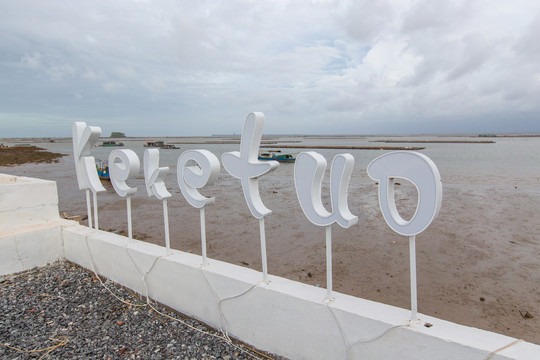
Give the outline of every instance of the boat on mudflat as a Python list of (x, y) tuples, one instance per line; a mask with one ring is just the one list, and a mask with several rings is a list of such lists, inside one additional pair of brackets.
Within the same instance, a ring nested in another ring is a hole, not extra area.
[(122, 147), (125, 145), (121, 142), (113, 141), (102, 141), (104, 142), (100, 145), (98, 146), (109, 147)]
[(295, 162), (296, 158), (291, 154), (276, 154), (272, 152), (263, 152), (265, 153), (260, 153), (258, 157), (259, 160), (275, 160), (279, 162), (290, 163), (291, 163)]
[(151, 141), (147, 141), (144, 145), (146, 147), (156, 148), (167, 149), (178, 149), (180, 148), (172, 144), (166, 144), (162, 141), (158, 141), (150, 140)]
[(99, 178), (103, 180), (109, 180), (110, 182), (110, 177), (108, 163), (107, 161), (99, 160), (97, 160), (96, 163), (96, 167), (98, 175)]

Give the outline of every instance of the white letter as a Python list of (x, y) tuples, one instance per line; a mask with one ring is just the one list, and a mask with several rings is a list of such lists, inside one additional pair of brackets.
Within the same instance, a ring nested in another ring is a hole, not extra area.
[(302, 209), (307, 218), (314, 224), (320, 226), (328, 226), (335, 222), (344, 228), (348, 228), (358, 222), (358, 217), (354, 215), (349, 211), (347, 201), (347, 193), (354, 162), (353, 156), (349, 154), (340, 154), (335, 156), (332, 162), (330, 178), (331, 204), (332, 213), (328, 212), (323, 205), (321, 197), (321, 190), (322, 180), (327, 163), (323, 156), (315, 152), (310, 151), (300, 153), (297, 158), (295, 163), (294, 172), (295, 185), (298, 198)]
[(73, 146), (76, 172), (79, 188), (81, 190), (86, 190), (90, 189), (93, 193), (106, 191), (99, 179), (97, 172), (95, 159), (91, 154), (91, 150), (100, 136), (102, 130), (98, 127), (88, 126), (83, 122), (74, 122), (72, 128)]
[[(185, 198), (193, 207), (202, 208), (207, 205), (214, 203), (215, 197), (207, 198), (201, 195), (197, 190), (207, 185), (212, 185), (216, 180), (219, 174), (220, 166), (218, 158), (213, 154), (206, 150), (189, 150), (182, 153), (177, 163), (177, 178), (178, 184)], [(186, 166), (186, 163), (191, 160), (197, 162), (198, 166)]]
[(172, 196), (171, 194), (166, 188), (164, 180), (169, 171), (169, 167), (159, 167), (159, 149), (146, 149), (144, 155), (144, 172), (146, 189), (149, 197), (155, 196), (160, 200), (166, 199)]
[(265, 207), (260, 197), (258, 183), (258, 178), (268, 172), (276, 169), (279, 164), (277, 161), (258, 161), (258, 154), (264, 123), (264, 114), (259, 112), (254, 112), (249, 114), (245, 121), (242, 132), (240, 148), (240, 152), (230, 152), (222, 154), (222, 161), (225, 168), (232, 176), (240, 179), (244, 195), (249, 208), (253, 216), (259, 220), (270, 214), (271, 210)]
[(127, 185), (126, 180), (135, 176), (139, 172), (140, 164), (139, 158), (134, 151), (127, 149), (114, 150), (110, 153), (108, 158), (111, 183), (118, 194), (123, 197), (134, 194), (137, 190), (137, 187), (132, 188)]
[[(396, 232), (401, 235), (410, 236), (418, 234), (425, 230), (437, 215), (441, 207), (442, 191), (442, 185), (439, 172), (433, 161), (426, 156), (416, 152), (398, 152), (383, 154), (371, 162), (367, 169), (369, 176), (374, 180), (379, 182), (379, 202), (383, 216), (388, 225)], [(394, 195), (394, 178), (401, 178), (413, 182), (418, 192), (418, 202), (415, 214), (409, 221), (404, 220), (399, 214), (396, 207)]]

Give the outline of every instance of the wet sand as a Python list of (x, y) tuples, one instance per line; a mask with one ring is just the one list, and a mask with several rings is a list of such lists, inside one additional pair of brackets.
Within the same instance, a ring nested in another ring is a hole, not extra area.
[[(503, 334), (540, 344), (540, 222), (538, 218), (540, 191), (534, 184), (490, 181), (480, 184), (455, 176), (443, 176), (443, 200), (440, 214), (425, 232), (417, 236), (418, 309), (420, 313)], [(360, 223), (347, 230), (333, 225), (333, 284), (336, 291), (404, 308), (410, 308), (408, 239), (392, 232), (385, 223), (378, 206), (377, 185), (368, 177), (364, 168), (355, 166), (349, 192), (349, 205), (352, 212), (360, 217)], [(281, 164), (277, 170), (259, 179), (260, 193), (266, 206), (275, 212), (265, 219), (269, 273), (305, 283), (325, 287), (325, 230), (312, 225), (304, 216), (297, 200), (293, 180), (293, 164)], [(201, 192), (206, 196), (216, 196), (216, 203), (206, 209), (208, 254), (210, 258), (261, 270), (258, 220), (252, 217), (245, 202), (239, 181), (229, 176), (222, 167), (217, 183)], [(58, 181), (61, 213), (86, 214), (84, 192), (77, 189), (72, 156), (66, 156), (56, 164), (34, 164), (0, 168), (1, 173), (47, 178)], [(167, 185), (173, 196), (168, 202), (171, 242), (172, 248), (201, 254), (199, 210), (189, 206), (180, 193), (174, 172), (167, 177)], [(146, 197), (142, 172), (131, 184), (140, 190), (132, 200), (134, 238), (164, 245), (162, 202)], [(100, 229), (126, 233), (126, 201), (115, 194), (110, 183), (104, 183), (108, 193), (98, 195)], [(416, 203), (416, 190), (405, 182), (397, 187), (396, 197), (400, 211), (405, 218), (410, 217)], [(327, 177), (323, 186), (323, 196), (328, 196)]]

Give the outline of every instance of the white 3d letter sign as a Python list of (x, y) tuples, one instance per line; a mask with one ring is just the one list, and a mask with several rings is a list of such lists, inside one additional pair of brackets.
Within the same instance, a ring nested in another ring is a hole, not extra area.
[(268, 172), (276, 169), (279, 164), (277, 161), (258, 161), (258, 153), (264, 125), (264, 114), (259, 112), (253, 112), (248, 115), (243, 127), (241, 139), (240, 152), (230, 152), (222, 154), (222, 161), (225, 168), (232, 176), (240, 179), (244, 195), (249, 208), (253, 216), (258, 219), (263, 218), (271, 213), (271, 210), (267, 208), (263, 203), (259, 193), (258, 178)]
[[(402, 235), (409, 236), (418, 234), (425, 230), (437, 215), (440, 209), (442, 196), (442, 185), (439, 172), (433, 161), (423, 154), (412, 152), (398, 152), (382, 155), (371, 162), (367, 170), (370, 177), (374, 180), (379, 182), (379, 202), (383, 217), (392, 230)], [(394, 178), (400, 178), (410, 181), (415, 185), (418, 192), (418, 202), (416, 212), (409, 221), (404, 220), (399, 214), (396, 207), (394, 195)]]
[(133, 188), (127, 185), (126, 180), (135, 177), (139, 171), (140, 166), (140, 162), (138, 157), (134, 151), (126, 149), (114, 150), (109, 154), (108, 163), (109, 161), (110, 180), (117, 194), (123, 197), (134, 194), (137, 190), (137, 187)]
[(74, 155), (78, 184), (80, 190), (91, 190), (93, 193), (106, 191), (105, 190), (100, 181), (97, 173), (95, 160), (93, 156), (91, 156), (91, 150), (100, 136), (102, 130), (98, 127), (88, 126), (83, 122), (75, 122), (72, 127), (73, 145)]
[(159, 149), (146, 149), (144, 153), (144, 174), (146, 190), (149, 197), (156, 196), (157, 199), (161, 200), (166, 199), (172, 196), (165, 186), (164, 179), (169, 171), (169, 167), (159, 167)]
[[(182, 153), (177, 164), (177, 176), (178, 184), (186, 200), (195, 208), (201, 208), (207, 205), (211, 204), (215, 201), (214, 197), (208, 198), (201, 195), (197, 190), (207, 185), (213, 185), (219, 174), (220, 166), (218, 158), (213, 154), (207, 150), (190, 150)], [(186, 166), (190, 160), (195, 161), (199, 166)]]
[[(442, 185), (439, 172), (433, 161), (423, 154), (405, 151), (383, 154), (371, 162), (367, 169), (368, 175), (378, 183), (379, 204), (383, 216), (389, 227), (397, 233), (409, 237), (411, 280), (411, 321), (417, 321), (415, 236), (425, 230), (437, 216), (441, 206), (442, 194)], [(298, 154), (294, 168), (294, 179), (297, 196), (304, 214), (314, 225), (326, 227), (327, 289), (327, 300), (332, 300), (332, 270), (331, 229), (333, 222), (347, 229), (358, 222), (358, 217), (352, 214), (348, 207), (348, 188), (355, 160), (351, 154), (337, 154), (332, 161), (330, 173), (330, 186), (331, 212), (326, 209), (322, 201), (322, 181), (327, 164), (323, 156), (313, 151)], [(263, 281), (268, 281), (264, 218), (273, 212), (263, 204), (259, 191), (258, 177), (278, 168), (279, 163), (275, 161), (259, 161), (258, 156), (265, 118), (259, 111), (248, 114), (243, 126), (239, 151), (227, 152), (222, 155), (223, 167), (234, 177), (240, 179), (243, 193), (251, 214), (259, 220)], [(205, 206), (213, 203), (215, 198), (202, 196), (198, 190), (214, 183), (219, 175), (220, 166), (218, 158), (208, 150), (189, 150), (182, 153), (177, 162), (177, 181), (182, 194), (191, 206), (200, 209), (202, 254), (203, 266), (207, 266), (206, 253)], [(83, 122), (74, 122), (73, 127), (73, 148), (79, 189), (86, 191), (89, 226), (91, 227), (91, 210), (89, 194), (91, 189), (94, 197), (94, 228), (98, 229), (96, 192), (106, 191), (99, 179), (94, 158), (91, 151), (101, 133), (101, 128), (88, 126)], [(120, 196), (126, 197), (128, 213), (128, 233), (131, 240), (131, 196), (138, 190), (125, 182), (138, 173), (140, 165), (138, 156), (131, 150), (113, 150), (109, 156), (110, 177), (113, 187)], [(159, 167), (159, 150), (147, 149), (144, 154), (144, 173), (146, 190), (150, 197), (154, 196), (163, 201), (163, 208), (165, 232), (165, 245), (168, 255), (170, 250), (167, 199), (172, 196), (165, 186), (164, 179), (169, 171), (169, 167)], [(414, 184), (418, 193), (418, 203), (414, 214), (409, 221), (401, 217), (396, 207), (394, 191), (395, 181), (398, 177)], [(196, 162), (192, 167), (189, 162)]]
[(163, 208), (164, 225), (165, 235), (165, 241), (166, 255), (170, 254), (170, 242), (168, 216), (168, 208), (167, 199), (172, 195), (166, 188), (164, 180), (169, 171), (169, 167), (159, 167), (159, 149), (146, 149), (144, 155), (144, 168), (145, 186), (149, 197), (156, 196), (157, 199), (162, 200)]
[(328, 226), (335, 222), (344, 228), (348, 228), (358, 222), (358, 217), (354, 215), (349, 211), (347, 201), (347, 192), (350, 179), (354, 164), (354, 159), (352, 155), (348, 154), (342, 154), (335, 156), (332, 162), (330, 178), (331, 204), (332, 212), (328, 212), (322, 203), (321, 194), (322, 181), (327, 163), (323, 156), (315, 152), (310, 151), (299, 154), (296, 160), (294, 170), (294, 177), (297, 195), (302, 209), (307, 218), (314, 224), (320, 226)]
[[(385, 154), (377, 158), (370, 163), (367, 170), (370, 177), (379, 182), (379, 202), (382, 214), (389, 227), (399, 234), (409, 237), (410, 272), (411, 302), (411, 324), (418, 323), (417, 308), (416, 253), (415, 236), (425, 230), (437, 215), (440, 209), (442, 196), (442, 185), (439, 172), (435, 164), (426, 156), (420, 153), (399, 151)], [(408, 221), (403, 219), (396, 208), (394, 192), (395, 178), (401, 178), (411, 182), (415, 185), (418, 193), (418, 202), (416, 210), (412, 218)]]

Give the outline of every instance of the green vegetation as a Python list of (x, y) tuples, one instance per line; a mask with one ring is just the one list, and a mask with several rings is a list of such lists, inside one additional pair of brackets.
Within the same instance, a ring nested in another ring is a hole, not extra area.
[(58, 162), (59, 158), (66, 155), (65, 154), (55, 153), (44, 151), (45, 149), (33, 146), (14, 146), (12, 147), (0, 147), (0, 166), (7, 166), (18, 165), (28, 163), (45, 163)]
[(111, 132), (111, 133), (110, 137), (113, 138), (124, 138), (127, 136), (122, 132)]

